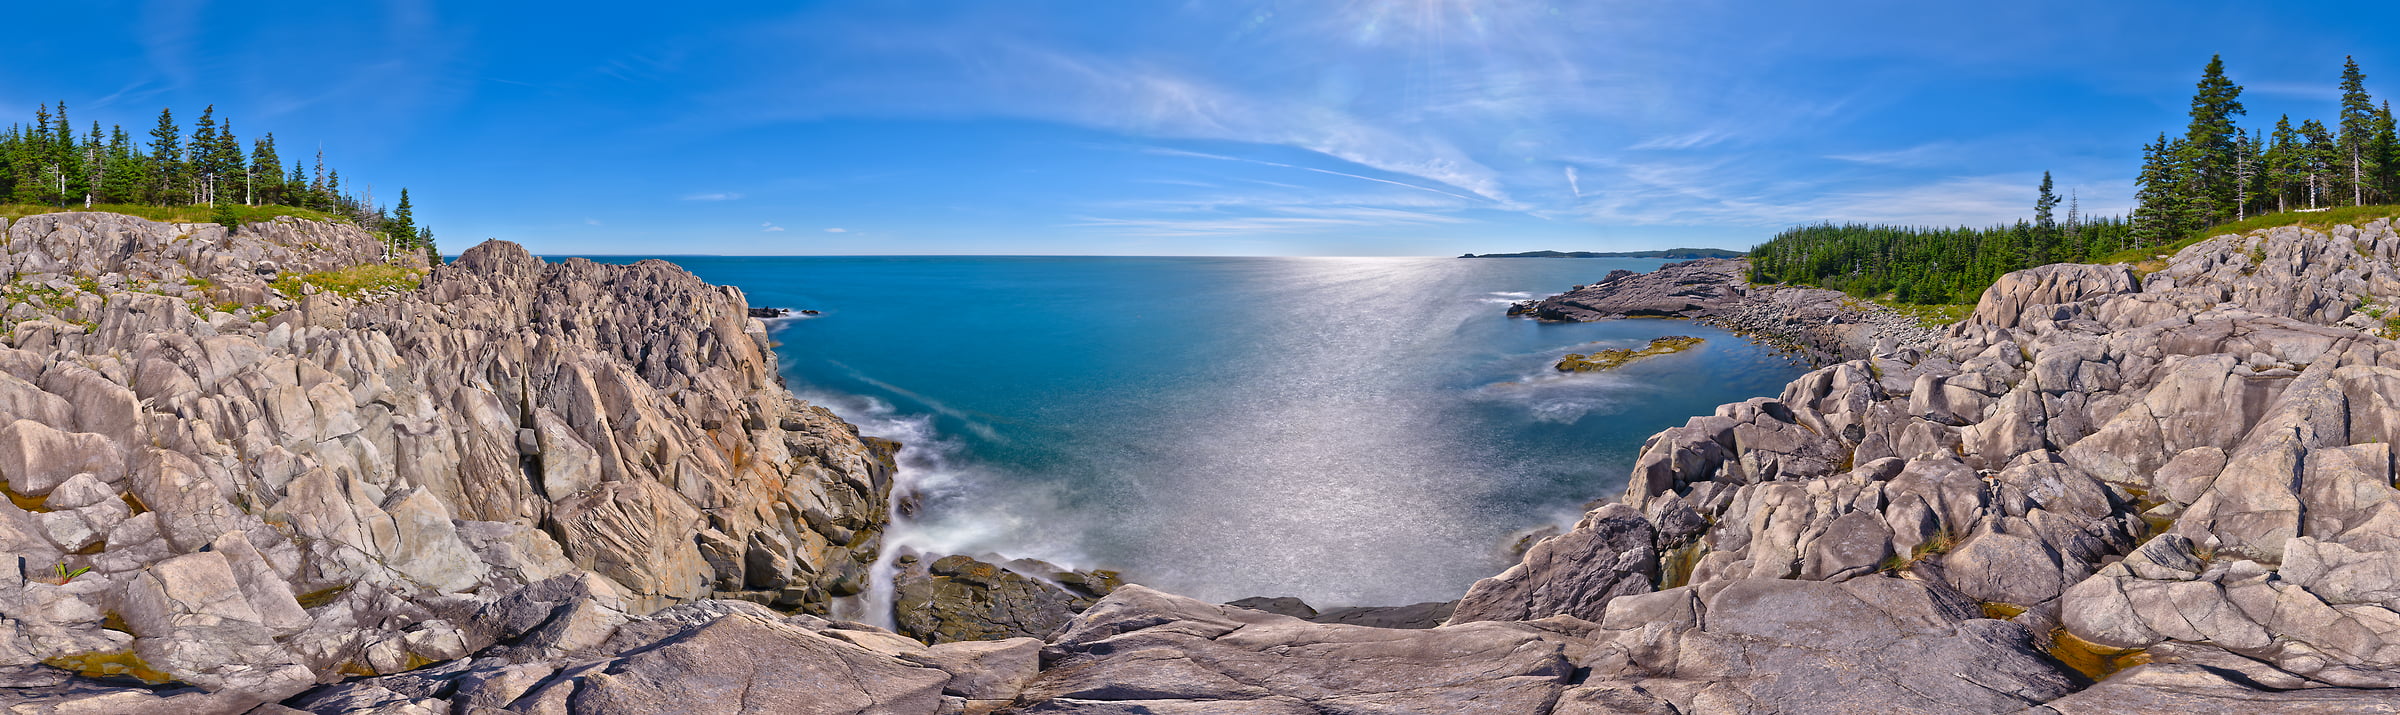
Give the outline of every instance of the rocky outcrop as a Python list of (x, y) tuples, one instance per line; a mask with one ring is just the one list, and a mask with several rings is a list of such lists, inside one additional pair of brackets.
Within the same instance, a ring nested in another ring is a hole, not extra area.
[[(2053, 656), (1966, 660), (1952, 674), (1902, 688), (1910, 694), (1955, 683), (2022, 682), (2014, 697), (2046, 692), (2046, 712), (2258, 710), (2374, 711), (2400, 698), (2400, 600), (2388, 574), (2400, 566), (2400, 491), (2394, 485), (2392, 394), (2400, 394), (2400, 345), (2372, 334), (2366, 311), (2400, 292), (2400, 237), (2381, 221), (2324, 232), (2292, 228), (2218, 237), (2182, 251), (2161, 270), (2143, 277), (2123, 266), (2050, 265), (2004, 276), (1941, 342), (1828, 366), (1794, 381), (1780, 397), (1732, 405), (1651, 438), (1640, 454), (1627, 493), (1571, 531), (1534, 547), (1510, 572), (1478, 584), (1453, 621), (1603, 613), (1602, 624), (1636, 604), (1705, 602), (1711, 611), (1692, 628), (1652, 625), (1680, 640), (1773, 607), (1723, 595), (1757, 587), (1816, 594), (1807, 609), (1832, 608), (1831, 588), (1914, 584), (1939, 603), (1953, 629), (2022, 656), (2044, 648)], [(1681, 657), (1633, 674), (1634, 682), (1686, 711), (1817, 710), (1817, 704), (1702, 697), (1737, 672), (1687, 668)], [(1893, 661), (1866, 651), (1830, 655), (1826, 644), (1907, 641), (1908, 628), (1864, 616), (1809, 639), (1822, 667), (1851, 671)], [(2005, 712), (2026, 703), (1991, 700), (1953, 706), (1956, 712)], [(1711, 686), (1689, 691), (1651, 682), (1696, 674)], [(2090, 671), (2065, 678), (2040, 672), (2042, 663), (2076, 663)], [(2060, 697), (2122, 665), (2142, 662), (2077, 695)], [(1770, 662), (1746, 648), (1745, 663)]]
[(1904, 348), (1923, 349), (1937, 336), (1907, 315), (1830, 290), (1788, 286), (1761, 286), (1748, 283), (1748, 259), (1706, 258), (1669, 264), (1647, 274), (1617, 269), (1597, 283), (1576, 286), (1566, 293), (1512, 305), (1508, 313), (1546, 320), (1583, 322), (1622, 318), (1687, 318), (1759, 338), (1796, 351), (1818, 365), (1867, 357)]
[(862, 585), (886, 515), (890, 458), (829, 413), (782, 390), (765, 332), (736, 290), (708, 285), (670, 264), (547, 263), (508, 243), (488, 242), (439, 267), (387, 250), (373, 235), (351, 226), (286, 219), (243, 226), (174, 225), (109, 214), (40, 214), (8, 224), (0, 277), (0, 472), (11, 498), (0, 507), (0, 672), (11, 700), (101, 711), (239, 712), (337, 678), (392, 673), (459, 658), (515, 636), (482, 615), (543, 583), (577, 574), (611, 599), (557, 627), (571, 632), (710, 597), (740, 598), (813, 612)]
[(1078, 614), (1123, 583), (1113, 571), (1073, 571), (1036, 560), (1022, 559), (994, 563), (959, 554), (930, 558), (909, 550), (895, 556), (893, 617), (900, 633), (927, 643), (1006, 639), (1014, 637), (1048, 638)]
[[(187, 311), (143, 315), (203, 337), (181, 353), (143, 346), (171, 341), (79, 293), (16, 325), (16, 348), (0, 352), (0, 473), (10, 488), (0, 530), (16, 568), (0, 569), (0, 686), (17, 712), (156, 712), (260, 712), (1529, 713), (1801, 713), (2384, 712), (2400, 696), (2400, 490), (2393, 487), (2400, 349), (2358, 316), (2400, 290), (2400, 236), (2380, 222), (2323, 232), (2289, 229), (2201, 242), (2148, 276), (2118, 267), (2049, 266), (2008, 276), (1937, 343), (1824, 366), (1769, 397), (1724, 406), (1646, 442), (1623, 495), (1525, 550), (1521, 563), (1473, 588), (1436, 629), (1359, 626), (1279, 598), (1218, 606), (1130, 585), (1114, 588), (1039, 637), (938, 643), (759, 604), (809, 605), (848, 575), (813, 558), (874, 528), (834, 494), (881, 506), (879, 455), (845, 430), (759, 419), (754, 405), (793, 405), (712, 320), (737, 294), (643, 290), (689, 279), (665, 266), (549, 265), (492, 244), (434, 271), (424, 287), (365, 301), (309, 294), (262, 322), (253, 307), (199, 324)], [(1011, 621), (1034, 633), (1068, 585), (1050, 566), (951, 557), (903, 564), (904, 582), (963, 608), (923, 629), (931, 640), (1006, 635), (956, 630), (957, 623)], [(782, 469), (760, 469), (760, 433), (783, 440)], [(611, 300), (628, 293), (675, 307), (684, 322)], [(493, 477), (476, 455), (516, 458), (516, 482)], [(557, 289), (574, 308), (511, 302)], [(735, 429), (751, 436), (746, 457), (719, 450)], [(432, 468), (372, 457), (429, 453)]]
[(1577, 287), (1566, 293), (1512, 306), (1509, 313), (1543, 319), (1583, 322), (1620, 317), (1659, 317), (1698, 318), (1716, 314), (1739, 302), (1746, 295), (1748, 261), (1740, 259), (1706, 258), (1668, 264), (1646, 274), (1617, 269), (1598, 282)]
[(1555, 369), (1564, 372), (1588, 372), (1612, 370), (1642, 359), (1684, 351), (1703, 343), (1704, 339), (1688, 336), (1668, 336), (1654, 339), (1645, 347), (1637, 349), (1605, 349), (1586, 354), (1567, 354), (1555, 365)]

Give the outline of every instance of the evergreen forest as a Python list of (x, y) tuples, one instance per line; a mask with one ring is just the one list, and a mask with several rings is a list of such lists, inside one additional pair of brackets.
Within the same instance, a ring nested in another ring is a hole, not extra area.
[(294, 157), (287, 170), (272, 133), (259, 135), (244, 148), (228, 118), (218, 117), (213, 106), (203, 109), (187, 136), (170, 108), (161, 111), (153, 128), (139, 140), (118, 124), (105, 131), (96, 120), (80, 133), (63, 102), (37, 107), (32, 122), (0, 129), (0, 202), (33, 208), (10, 211), (18, 215), (62, 209), (114, 210), (139, 215), (157, 214), (144, 208), (204, 207), (207, 219), (236, 229), (240, 223), (287, 215), (348, 221), (379, 234), (397, 251), (419, 251), (438, 258), (431, 229), (417, 224), (409, 192), (402, 188), (394, 205), (378, 205), (371, 191), (346, 187), (338, 170), (327, 167), (323, 150), (316, 151), (313, 165)]
[(2000, 274), (2050, 263), (2100, 261), (2128, 251), (2174, 246), (2230, 224), (2246, 227), (2281, 216), (2297, 219), (2331, 209), (2395, 203), (2400, 194), (2400, 145), (2389, 100), (2377, 103), (2364, 88), (2365, 76), (2353, 59), (2345, 62), (2339, 79), (2340, 100), (2332, 122), (2279, 116), (2271, 131), (2243, 127), (2242, 87), (2227, 78), (2221, 57), (2209, 59), (2191, 101), (2188, 124), (2180, 136), (2161, 135), (2144, 145), (2132, 216), (2086, 218), (2070, 196), (2063, 219), (2056, 216), (2061, 200), (2047, 171), (2036, 192), (2032, 217), (2006, 226), (1950, 228), (1828, 223), (1786, 229), (1750, 251), (1753, 282), (1808, 284), (1906, 303), (1972, 303)]

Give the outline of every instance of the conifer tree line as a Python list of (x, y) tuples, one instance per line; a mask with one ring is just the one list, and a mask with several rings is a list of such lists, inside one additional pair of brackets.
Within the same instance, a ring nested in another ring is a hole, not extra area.
[(2131, 228), (2118, 217), (2088, 217), (2081, 214), (2078, 197), (2068, 196), (2063, 220), (2056, 213), (2061, 201), (2050, 173), (2045, 172), (2036, 196), (2033, 218), (2009, 225), (1980, 228), (1914, 227), (1855, 223), (1810, 225), (1788, 229), (1752, 249), (1749, 257), (1752, 282), (1811, 284), (1869, 297), (1888, 295), (1904, 303), (1972, 303), (1997, 277), (2015, 270), (2052, 263), (2088, 260), (2127, 248)]
[(396, 249), (422, 251), (435, 256), (432, 230), (415, 223), (410, 197), (404, 188), (395, 207), (377, 206), (371, 192), (346, 190), (338, 170), (327, 166), (322, 148), (315, 153), (313, 166), (297, 156), (286, 171), (272, 133), (260, 135), (243, 148), (230, 119), (218, 117), (212, 105), (201, 112), (187, 137), (171, 109), (163, 109), (143, 142), (117, 124), (104, 133), (96, 120), (80, 134), (63, 102), (36, 107), (33, 122), (0, 129), (0, 201), (67, 208), (111, 205), (216, 207), (212, 219), (232, 225), (238, 215), (232, 207), (285, 206), (309, 209), (342, 217), (383, 235)]
[(1887, 295), (1908, 303), (1972, 303), (2000, 274), (2050, 263), (2092, 261), (2126, 249), (2168, 245), (2224, 223), (2272, 213), (2400, 202), (2400, 145), (2389, 100), (2377, 102), (2364, 88), (2365, 76), (2353, 59), (2347, 59), (2340, 76), (2341, 98), (2332, 124), (2308, 118), (2295, 127), (2289, 116), (2279, 117), (2271, 133), (2241, 127), (2235, 119), (2246, 114), (2239, 87), (2226, 76), (2221, 57), (2211, 57), (2198, 81), (2182, 136), (2160, 135), (2143, 147), (2143, 165), (2137, 179), (2136, 208), (2128, 219), (2083, 217), (2071, 196), (2064, 223), (2052, 220), (2059, 201), (2051, 175), (2044, 173), (2031, 220), (1980, 229), (1828, 223), (1787, 229), (1751, 250), (1751, 278), (1754, 282), (1811, 284), (1871, 297)]
[(2213, 225), (2269, 213), (2394, 202), (2400, 199), (2400, 144), (2389, 99), (2378, 103), (2365, 88), (2365, 76), (2354, 58), (2346, 58), (2339, 80), (2340, 100), (2331, 124), (2307, 118), (2295, 126), (2290, 115), (2278, 116), (2271, 131), (2239, 126), (2235, 118), (2246, 115), (2239, 86), (2226, 77), (2221, 57), (2211, 57), (2189, 106), (2189, 122), (2181, 137), (2163, 133), (2143, 147), (2144, 163), (2138, 176), (2133, 238), (2137, 246), (2165, 245)]

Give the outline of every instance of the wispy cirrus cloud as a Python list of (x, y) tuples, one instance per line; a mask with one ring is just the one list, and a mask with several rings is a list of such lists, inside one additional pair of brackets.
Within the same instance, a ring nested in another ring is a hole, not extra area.
[(1236, 236), (1252, 234), (1306, 233), (1335, 229), (1386, 227), (1405, 225), (1461, 224), (1468, 221), (1457, 216), (1364, 207), (1347, 208), (1286, 209), (1263, 215), (1183, 218), (1168, 217), (1138, 218), (1081, 217), (1066, 226), (1111, 229), (1123, 235), (1159, 237)]
[(1655, 136), (1627, 146), (1627, 150), (1636, 151), (1650, 151), (1663, 150), (1667, 151), (1686, 150), (1709, 147), (1726, 141), (1734, 136), (1731, 132), (1719, 129), (1706, 129), (1702, 130)]
[(1944, 140), (1919, 144), (1898, 149), (1827, 155), (1827, 159), (1866, 165), (1909, 168), (1956, 165), (1962, 153), (1962, 148), (1958, 143)]
[(732, 192), (708, 192), (683, 195), (681, 199), (687, 201), (730, 201), (744, 198), (744, 194)]

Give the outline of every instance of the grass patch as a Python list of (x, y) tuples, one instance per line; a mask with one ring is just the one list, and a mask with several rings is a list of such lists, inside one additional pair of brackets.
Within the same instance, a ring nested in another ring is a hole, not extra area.
[(1946, 527), (1937, 531), (1926, 539), (1915, 545), (1907, 555), (1895, 554), (1888, 557), (1877, 566), (1879, 571), (1900, 571), (1908, 568), (1924, 558), (1948, 553), (1955, 545), (1955, 538)]
[(2176, 252), (2215, 236), (2227, 234), (2244, 234), (2256, 230), (2288, 226), (2323, 229), (2338, 225), (2367, 223), (2377, 219), (2390, 218), (2400, 219), (2400, 205), (2369, 205), (2332, 208), (2320, 211), (2274, 213), (2217, 225), (2197, 231), (2181, 240), (2161, 246), (2128, 249), (2097, 259), (2092, 263), (2139, 263), (2171, 257)]
[(269, 286), (284, 296), (295, 299), (303, 295), (304, 286), (314, 286), (321, 292), (327, 292), (347, 297), (355, 297), (364, 293), (413, 290), (420, 286), (425, 274), (423, 270), (388, 264), (366, 264), (345, 268), (302, 275), (286, 275), (272, 282)]
[(281, 216), (328, 222), (353, 223), (349, 219), (313, 209), (280, 205), (252, 206), (229, 205), (225, 206), (158, 206), (111, 204), (97, 204), (87, 209), (79, 205), (61, 207), (35, 204), (0, 204), (0, 218), (15, 220), (35, 215), (69, 212), (103, 212), (129, 215), (151, 220), (172, 223), (214, 223), (221, 208), (244, 223), (269, 221)]

